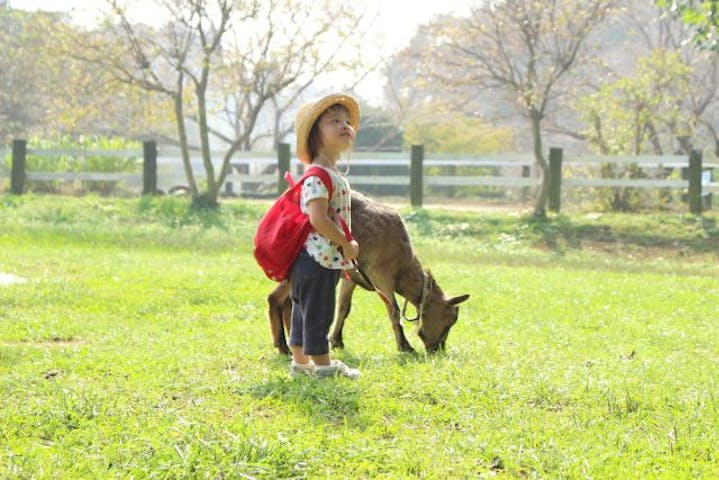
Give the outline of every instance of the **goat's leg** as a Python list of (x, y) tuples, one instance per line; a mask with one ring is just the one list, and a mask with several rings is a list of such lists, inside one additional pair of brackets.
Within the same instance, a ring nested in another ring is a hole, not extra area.
[(390, 282), (383, 282), (381, 276), (377, 274), (377, 280), (375, 280), (375, 286), (384, 293), (390, 301), (391, 305), (385, 304), (394, 334), (397, 347), (400, 352), (414, 353), (414, 350), (406, 338), (400, 320), (400, 311), (394, 293), (394, 285)]
[(396, 308), (397, 304), (394, 294), (388, 296), (393, 305), (394, 306), (386, 305), (386, 306), (391, 323), (396, 342), (397, 347), (400, 352), (414, 353), (415, 351), (406, 338), (400, 320), (400, 312), (398, 308)]
[(335, 318), (335, 322), (332, 333), (330, 337), (330, 343), (333, 348), (344, 348), (343, 338), (342, 334), (345, 320), (349, 314), (351, 309), (351, 304), (353, 292), (357, 285), (353, 281), (342, 278), (340, 282), (340, 286), (337, 304), (337, 308)]
[(289, 295), (284, 302), (282, 306), (282, 321), (284, 328), (280, 330), (280, 336), (283, 343), (287, 344), (286, 338), (289, 338), (291, 325), (292, 309), (292, 301)]
[(271, 333), (273, 340), (273, 344), (281, 354), (289, 354), (290, 351), (287, 345), (284, 328), (286, 304), (289, 300), (291, 285), (288, 281), (278, 285), (267, 297), (268, 307), (268, 315)]

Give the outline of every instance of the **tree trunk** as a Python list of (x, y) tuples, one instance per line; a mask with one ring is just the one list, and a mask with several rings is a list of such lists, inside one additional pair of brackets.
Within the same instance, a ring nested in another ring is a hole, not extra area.
[(705, 126), (709, 132), (711, 136), (714, 143), (714, 152), (715, 156), (719, 157), (719, 135), (714, 127), (710, 122), (706, 121), (701, 121)]
[(196, 181), (194, 175), (189, 154), (189, 149), (186, 130), (184, 120), (183, 101), (181, 92), (173, 97), (176, 122), (178, 130), (178, 137), (180, 145), (183, 164), (183, 166), (190, 191), (193, 199), (198, 197), (198, 190)]
[(218, 206), (219, 191), (222, 185), (217, 181), (214, 166), (212, 162), (210, 146), (205, 94), (206, 86), (206, 81), (204, 79), (196, 85), (196, 95), (198, 103), (198, 123), (202, 154), (204, 168), (207, 176), (207, 192), (193, 198), (193, 205), (199, 207), (207, 207), (214, 208)]
[(277, 105), (276, 101), (273, 96), (272, 102), (273, 101), (275, 109), (273, 131), (273, 150), (277, 150), (278, 146), (282, 141), (282, 136), (280, 132), (281, 128), (281, 119), (284, 111), (279, 111)]
[(207, 184), (209, 190), (214, 190), (216, 181), (214, 167), (211, 156), (208, 128), (208, 122), (204, 94), (199, 92), (198, 93), (198, 124), (201, 146), (201, 150), (204, 167), (207, 174)]
[(542, 152), (543, 146), (542, 147), (541, 124), (542, 114), (534, 109), (530, 113), (533, 141), (533, 146), (535, 163), (541, 175), (538, 187), (538, 191), (535, 203), (534, 214), (535, 218), (546, 218), (546, 211), (548, 199), (549, 187), (549, 166)]
[(663, 149), (660, 141), (660, 137), (652, 121), (647, 121), (645, 126), (647, 131), (649, 135), (649, 140), (654, 150), (654, 154), (659, 155), (663, 155)]

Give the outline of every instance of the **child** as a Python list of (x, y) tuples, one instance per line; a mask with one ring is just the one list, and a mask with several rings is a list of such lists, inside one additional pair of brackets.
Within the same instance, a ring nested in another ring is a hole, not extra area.
[(304, 104), (298, 111), (295, 124), (297, 137), (297, 156), (303, 163), (325, 168), (333, 182), (333, 196), (329, 198), (328, 189), (318, 176), (307, 177), (301, 189), (301, 210), (309, 216), (313, 230), (309, 235), (291, 270), (290, 276), (292, 284), (292, 314), (289, 343), (292, 353), (290, 371), (292, 375), (307, 373), (320, 377), (339, 375), (354, 379), (361, 375), (359, 371), (330, 358), (327, 336), (334, 316), (335, 304), (335, 291), (341, 270), (352, 268), (352, 261), (359, 254), (359, 246), (356, 241), (347, 239), (342, 229), (342, 220), (350, 227), (350, 187), (348, 181), (339, 172), (336, 166), (341, 154), (353, 145), (355, 134), (359, 126), (359, 104), (350, 95), (335, 94)]

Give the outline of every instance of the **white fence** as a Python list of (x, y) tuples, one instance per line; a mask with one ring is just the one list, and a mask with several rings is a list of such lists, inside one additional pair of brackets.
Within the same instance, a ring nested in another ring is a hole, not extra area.
[[(599, 187), (627, 187), (649, 189), (688, 189), (689, 182), (676, 174), (666, 179), (666, 169), (682, 169), (688, 167), (688, 158), (684, 156), (629, 156), (615, 157), (565, 154), (562, 161), (564, 172), (561, 182), (562, 188)], [(431, 155), (422, 161), (423, 182), (426, 187), (493, 187), (510, 190), (526, 190), (536, 184), (538, 176), (532, 155), (526, 154), (490, 155)], [(120, 157), (137, 159), (135, 172), (43, 172), (27, 170), (26, 181), (82, 182), (87, 181), (118, 182), (131, 191), (142, 191), (143, 150), (55, 150), (27, 149), (27, 155), (46, 158), (71, 157), (80, 163), (84, 157)], [(359, 191), (381, 187), (410, 188), (410, 153), (379, 153), (355, 152), (349, 158), (349, 181)], [(276, 195), (279, 175), (277, 153), (237, 152), (233, 158), (223, 192), (242, 195)], [(187, 185), (179, 150), (171, 147), (160, 147), (157, 156), (157, 188), (165, 192)], [(621, 165), (636, 165), (644, 169), (656, 171), (655, 178), (599, 178), (595, 176), (580, 176), (582, 172), (606, 163)], [(713, 173), (719, 166), (717, 162), (703, 162), (702, 167), (702, 195), (719, 191), (719, 186)], [(192, 152), (191, 160), (196, 177), (200, 182), (204, 177), (204, 170), (199, 152)], [(0, 184), (11, 174), (8, 160), (0, 163)], [(224, 152), (213, 152), (212, 157), (216, 168), (220, 168)], [(301, 165), (294, 157), (290, 163), (293, 174), (299, 175)], [(11, 149), (0, 149), (0, 158), (8, 159)], [(347, 157), (338, 163), (341, 170), (347, 169)]]

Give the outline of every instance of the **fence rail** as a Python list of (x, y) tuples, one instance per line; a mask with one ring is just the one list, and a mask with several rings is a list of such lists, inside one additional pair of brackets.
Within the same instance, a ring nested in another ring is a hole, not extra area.
[(26, 180), (35, 181), (111, 181), (142, 182), (142, 174), (103, 172), (26, 172)]
[[(353, 153), (349, 159), (351, 170), (348, 177), (352, 185), (360, 190), (364, 187), (404, 187), (409, 190), (411, 205), (421, 206), (425, 187), (501, 187), (527, 190), (537, 184), (537, 174), (532, 154), (466, 156), (460, 155), (438, 155), (425, 158), (423, 146), (414, 146), (411, 153), (363, 152)], [(11, 149), (0, 147), (0, 159), (12, 154), (10, 173), (11, 192), (22, 195), (27, 181), (78, 181), (121, 182), (142, 187), (142, 194), (151, 194), (186, 185), (179, 148), (159, 147), (153, 142), (144, 142), (142, 149), (106, 150), (88, 150), (28, 149), (25, 140), (15, 140)], [(703, 163), (701, 152), (694, 152), (689, 156), (658, 156), (654, 155), (628, 156), (564, 155), (561, 149), (550, 149), (550, 209), (558, 211), (560, 207), (561, 190), (567, 188), (610, 188), (679, 189), (688, 191), (690, 211), (697, 213), (711, 206), (711, 194), (719, 191), (719, 183), (714, 181), (713, 170), (719, 168), (719, 163)], [(231, 162), (231, 171), (227, 176), (223, 189), (225, 193), (254, 194), (261, 191), (270, 195), (283, 191), (286, 186), (281, 174), (287, 169), (298, 175), (302, 168), (301, 162), (289, 155), (289, 145), (283, 143), (276, 153), (236, 152)], [(45, 158), (64, 157), (118, 157), (136, 159), (136, 172), (54, 172), (26, 171), (27, 155)], [(576, 177), (562, 178), (564, 166), (595, 166), (608, 163), (619, 165), (635, 165), (641, 168), (682, 169), (687, 176), (683, 179), (657, 178), (618, 178)], [(198, 178), (203, 178), (202, 161), (199, 152), (192, 152), (190, 157)], [(211, 152), (218, 168), (225, 152)], [(0, 167), (0, 178), (7, 175)], [(344, 158), (340, 163), (340, 169), (346, 165)], [(463, 169), (460, 176), (457, 169)]]
[(612, 179), (602, 178), (598, 179), (584, 178), (578, 178), (574, 179), (568, 179), (564, 181), (563, 186), (580, 187), (597, 187), (626, 188), (684, 188), (688, 187), (688, 181), (682, 180), (648, 179)]
[(27, 155), (33, 155), (41, 157), (47, 157), (52, 158), (61, 156), (76, 157), (135, 157), (142, 158), (142, 150), (138, 149), (110, 150), (84, 149), (27, 149), (26, 151)]

